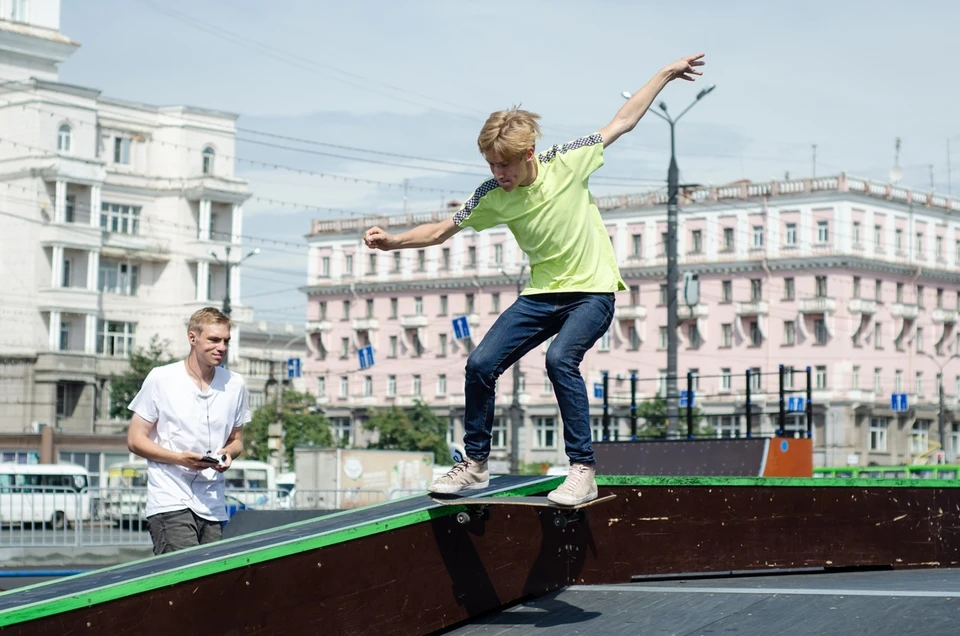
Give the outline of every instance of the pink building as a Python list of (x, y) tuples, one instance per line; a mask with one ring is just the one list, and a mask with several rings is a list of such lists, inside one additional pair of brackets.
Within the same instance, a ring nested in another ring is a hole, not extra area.
[[(741, 184), (690, 191), (682, 201), (678, 231), (680, 271), (699, 275), (699, 303), (680, 307), (679, 372), (695, 372), (697, 403), (718, 436), (745, 434), (746, 370), (752, 370), (753, 432), (770, 435), (777, 427), (779, 365), (787, 366), (786, 388), (801, 391), (806, 389), (805, 368), (812, 367), (816, 464), (890, 464), (930, 458), (942, 447), (949, 462), (960, 448), (960, 417), (953, 419), (960, 395), (960, 369), (957, 324), (960, 296), (960, 200), (840, 175), (816, 179)], [(370, 408), (424, 400), (450, 421), (449, 441), (462, 441), (463, 369), (472, 342), (456, 339), (452, 319), (466, 315), (475, 343), (515, 298), (524, 258), (505, 226), (481, 233), (465, 230), (443, 245), (420, 250), (374, 253), (364, 247), (360, 236), (373, 223), (396, 232), (452, 214), (445, 211), (396, 217), (314, 222), (309, 238), (306, 382), (349, 443), (364, 444), (361, 423)], [(638, 376), (638, 402), (664, 391), (667, 333), (665, 270), (666, 197), (661, 194), (598, 198), (629, 291), (618, 294), (616, 318), (609, 332), (585, 358), (581, 368), (589, 390), (609, 373), (614, 435), (629, 438), (630, 374)], [(545, 369), (545, 345), (522, 360), (521, 402), (525, 421), (520, 437), (521, 461), (564, 463), (562, 425)], [(494, 459), (507, 459), (512, 382), (510, 370), (500, 381), (498, 418), (494, 431)], [(375, 351), (375, 365), (361, 371), (356, 351), (369, 343)], [(890, 407), (890, 393), (908, 393), (909, 411), (895, 413)], [(600, 436), (602, 400), (593, 398), (595, 439)], [(944, 440), (939, 439), (939, 385), (944, 391)], [(789, 415), (787, 430), (803, 429), (802, 416)]]

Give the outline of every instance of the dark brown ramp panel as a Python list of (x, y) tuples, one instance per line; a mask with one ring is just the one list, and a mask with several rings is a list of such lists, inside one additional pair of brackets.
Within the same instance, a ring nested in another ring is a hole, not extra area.
[[(95, 633), (100, 634), (424, 634), (490, 611), (573, 584), (629, 583), (634, 576), (668, 573), (857, 566), (928, 567), (954, 565), (960, 558), (960, 488), (947, 481), (871, 481), (870, 486), (847, 480), (803, 480), (607, 477), (601, 479), (601, 494), (617, 494), (617, 499), (588, 509), (586, 521), (556, 529), (550, 509), (491, 506), (488, 517), (461, 526), (455, 521), (456, 506), (440, 506), (422, 497), (359, 510), (0, 595), (0, 626), (9, 634)], [(544, 493), (559, 481), (540, 478), (498, 478), (495, 490), (523, 495)]]

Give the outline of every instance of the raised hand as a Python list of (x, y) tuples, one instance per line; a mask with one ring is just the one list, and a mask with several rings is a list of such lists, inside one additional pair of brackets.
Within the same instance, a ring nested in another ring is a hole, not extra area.
[(374, 227), (367, 230), (364, 235), (364, 241), (368, 248), (373, 249), (379, 249), (384, 251), (388, 251), (394, 247), (394, 237), (385, 231), (378, 227)]
[(689, 81), (694, 81), (696, 76), (702, 75), (702, 71), (697, 70), (697, 67), (705, 66), (704, 53), (694, 55), (685, 57), (666, 66), (664, 70), (668, 75), (669, 80), (680, 78)]

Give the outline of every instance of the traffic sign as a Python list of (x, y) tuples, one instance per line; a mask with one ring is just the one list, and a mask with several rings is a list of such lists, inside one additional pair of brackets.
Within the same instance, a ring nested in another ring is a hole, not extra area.
[(893, 393), (891, 396), (891, 410), (897, 412), (904, 412), (908, 410), (909, 406), (908, 398), (906, 393)]
[(805, 408), (805, 397), (787, 397), (787, 406), (786, 410), (789, 412), (804, 412)]
[(684, 390), (680, 390), (679, 407), (687, 407), (691, 408), (695, 406), (695, 400), (696, 392), (694, 391), (688, 394), (688, 391)]
[(287, 360), (287, 372), (288, 378), (292, 379), (301, 377), (301, 360), (298, 358), (291, 358)]
[(593, 387), (594, 389), (594, 398), (601, 399), (604, 397), (603, 384), (601, 383), (594, 383)]
[(471, 337), (469, 324), (468, 324), (466, 316), (460, 316), (452, 320), (455, 339), (458, 340), (466, 339)]
[(371, 344), (358, 349), (358, 356), (361, 370), (367, 369), (374, 364), (374, 354)]

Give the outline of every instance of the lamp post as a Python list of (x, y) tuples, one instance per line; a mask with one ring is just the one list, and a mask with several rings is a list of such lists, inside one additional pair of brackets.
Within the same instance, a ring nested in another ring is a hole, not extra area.
[(226, 286), (222, 309), (223, 313), (229, 317), (232, 311), (231, 304), (231, 273), (233, 268), (239, 266), (242, 262), (251, 257), (260, 253), (260, 249), (256, 248), (234, 263), (230, 261), (231, 246), (225, 246), (226, 255), (224, 260), (221, 260), (212, 249), (209, 253), (215, 261), (225, 267), (226, 277)]
[[(668, 200), (667, 239), (666, 249), (667, 255), (667, 307), (668, 311), (667, 338), (667, 394), (666, 398), (667, 436), (675, 439), (679, 433), (677, 394), (678, 307), (677, 290), (679, 275), (677, 264), (678, 182), (678, 168), (675, 155), (675, 124), (700, 100), (715, 89), (716, 85), (711, 85), (698, 93), (694, 101), (676, 117), (671, 117), (663, 100), (657, 105), (664, 113), (648, 110), (665, 121), (670, 125), (670, 142), (671, 156), (668, 171)], [(628, 100), (632, 95), (625, 91), (621, 95)]]
[[(510, 473), (514, 475), (519, 474), (519, 435), (522, 424), (523, 415), (519, 397), (520, 391), (520, 359), (513, 366), (512, 376), (513, 388), (511, 408), (511, 448)], [(522, 282), (527, 263), (523, 263), (515, 280), (518, 299), (522, 291), (523, 286)], [(500, 268), (501, 275), (508, 276), (504, 270)]]
[[(954, 353), (943, 364), (939, 363), (933, 355), (928, 352), (923, 353), (935, 363), (939, 370), (938, 403), (938, 441), (946, 459), (945, 416), (945, 399), (943, 386), (944, 382), (943, 370), (949, 362), (956, 358), (960, 358), (960, 354)], [(952, 449), (955, 454), (958, 449)]]

